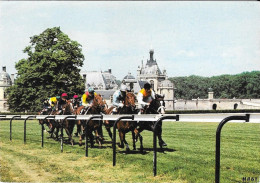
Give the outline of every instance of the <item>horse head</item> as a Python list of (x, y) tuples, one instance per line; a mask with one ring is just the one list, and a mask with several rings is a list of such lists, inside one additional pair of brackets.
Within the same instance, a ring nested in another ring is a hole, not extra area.
[(69, 100), (67, 100), (65, 104), (62, 105), (62, 114), (64, 115), (68, 115), (73, 114), (74, 111), (73, 108), (72, 102)]
[(136, 98), (134, 94), (135, 93), (129, 92), (127, 92), (126, 95), (124, 104), (126, 108), (128, 108), (132, 111), (130, 112), (134, 112), (136, 107), (135, 102)]
[(155, 97), (155, 99), (153, 99), (149, 106), (147, 110), (150, 110), (148, 111), (152, 114), (165, 114), (165, 108), (164, 95), (162, 95), (156, 94)]
[(99, 113), (104, 111), (105, 107), (106, 107), (106, 103), (103, 99), (100, 94), (98, 94), (94, 96), (93, 103), (92, 107)]

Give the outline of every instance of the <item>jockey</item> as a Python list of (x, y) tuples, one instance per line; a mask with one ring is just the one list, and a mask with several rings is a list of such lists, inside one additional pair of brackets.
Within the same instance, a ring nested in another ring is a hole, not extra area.
[(78, 96), (79, 95), (74, 95), (73, 98), (73, 108), (75, 109), (80, 106), (81, 106), (81, 102)]
[(89, 89), (88, 87), (88, 91), (83, 94), (81, 99), (83, 107), (84, 106), (85, 106), (85, 110), (81, 113), (85, 113), (87, 109), (88, 109), (92, 106), (93, 100), (94, 98), (97, 94), (91, 86)]
[(113, 109), (113, 113), (117, 113), (118, 112), (118, 108), (122, 108), (124, 105), (123, 103), (125, 100), (126, 95), (127, 87), (126, 85), (122, 84), (120, 88), (120, 90), (115, 91), (113, 95), (113, 105), (115, 108)]
[(67, 93), (62, 93), (61, 98), (58, 100), (57, 109), (59, 112), (60, 115), (62, 111), (62, 105), (66, 104), (68, 97)]
[(41, 112), (42, 115), (45, 111), (46, 112), (51, 111), (51, 107), (49, 103), (49, 99), (45, 99), (47, 100), (44, 100), (42, 105), (44, 106), (42, 106), (43, 108)]
[(138, 108), (139, 108), (141, 113), (143, 112), (143, 108), (146, 106), (149, 106), (151, 101), (154, 99), (155, 99), (155, 92), (151, 89), (151, 85), (148, 83), (147, 82), (144, 86), (144, 88), (140, 90), (137, 96), (138, 104)]
[(49, 101), (48, 102), (52, 109), (53, 112), (56, 108), (58, 101), (60, 97), (58, 95), (57, 97), (53, 97), (49, 98)]
[(44, 100), (43, 105), (43, 109), (48, 109), (50, 105), (49, 104), (48, 98), (47, 100)]

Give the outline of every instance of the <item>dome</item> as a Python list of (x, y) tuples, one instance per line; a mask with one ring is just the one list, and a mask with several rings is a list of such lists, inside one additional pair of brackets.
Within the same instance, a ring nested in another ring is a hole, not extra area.
[(128, 74), (128, 76), (127, 74), (124, 78), (124, 80), (127, 79), (135, 79), (135, 77), (131, 75), (130, 71)]
[(160, 87), (168, 87), (173, 88), (174, 86), (174, 84), (169, 80), (165, 80), (161, 82), (160, 83)]
[(12, 83), (12, 81), (9, 74), (6, 72), (6, 67), (4, 66), (3, 65), (2, 70), (0, 73), (0, 85), (11, 85)]

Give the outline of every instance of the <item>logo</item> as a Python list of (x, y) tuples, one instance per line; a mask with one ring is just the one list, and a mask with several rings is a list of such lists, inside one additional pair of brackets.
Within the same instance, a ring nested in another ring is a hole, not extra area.
[(260, 183), (260, 178), (259, 180), (260, 176), (259, 178), (257, 177), (244, 177), (243, 176), (242, 181), (241, 183)]

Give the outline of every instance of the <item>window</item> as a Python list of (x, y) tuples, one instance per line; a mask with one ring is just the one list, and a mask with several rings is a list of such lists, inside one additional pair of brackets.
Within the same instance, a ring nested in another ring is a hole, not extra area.
[(217, 109), (217, 104), (213, 104), (212, 109), (215, 110)]
[(234, 105), (234, 110), (236, 110), (238, 106), (238, 104), (236, 102)]

